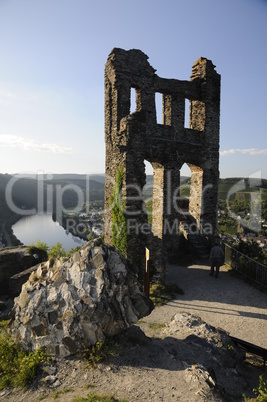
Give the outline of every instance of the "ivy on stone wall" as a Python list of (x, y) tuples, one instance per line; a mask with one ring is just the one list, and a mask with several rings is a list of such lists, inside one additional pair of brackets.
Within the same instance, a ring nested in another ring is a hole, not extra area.
[(126, 204), (122, 197), (122, 191), (124, 171), (122, 167), (117, 170), (116, 177), (111, 198), (112, 222), (112, 245), (118, 250), (126, 257), (127, 253), (127, 221), (124, 212)]

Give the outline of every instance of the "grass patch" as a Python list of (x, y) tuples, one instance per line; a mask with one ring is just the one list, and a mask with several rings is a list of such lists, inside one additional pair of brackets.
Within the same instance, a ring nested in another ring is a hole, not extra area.
[(70, 387), (67, 387), (61, 390), (58, 390), (52, 393), (52, 396), (55, 400), (56, 399), (61, 395), (63, 395), (67, 393), (75, 391), (74, 390), (74, 389)]
[(18, 387), (24, 387), (33, 381), (38, 372), (41, 362), (48, 360), (44, 352), (40, 350), (34, 352), (27, 353), (19, 348), (17, 344), (11, 338), (6, 329), (7, 323), (2, 321), (0, 327), (0, 389), (3, 389), (9, 386)]
[(149, 322), (143, 320), (139, 320), (138, 323), (139, 324), (144, 324), (151, 330), (153, 334), (152, 336), (155, 336), (157, 332), (165, 328), (166, 326), (166, 324), (165, 323), (161, 323)]
[(56, 399), (61, 395), (63, 395), (67, 393), (75, 391), (74, 390), (74, 389), (70, 387), (65, 387), (64, 389), (52, 392), (52, 393), (45, 394), (38, 398), (38, 401), (41, 401), (47, 398), (48, 397), (53, 397), (51, 398)]
[(8, 325), (9, 321), (10, 320), (1, 320), (0, 323), (0, 331), (1, 333), (2, 329), (6, 329)]
[(147, 325), (149, 328), (155, 331), (162, 329), (166, 327), (166, 324), (162, 323), (156, 323), (148, 322)]
[(83, 357), (88, 363), (90, 367), (94, 369), (98, 363), (100, 363), (117, 354), (117, 348), (118, 346), (114, 340), (115, 339), (107, 339), (103, 342), (104, 341), (98, 341), (94, 346), (93, 344), (90, 348), (86, 348), (82, 353)]
[(179, 288), (180, 287), (176, 284), (170, 284), (168, 285), (158, 281), (158, 282), (151, 283), (150, 290), (150, 298), (153, 302), (155, 306), (159, 306), (163, 305), (167, 303), (171, 300), (174, 299), (176, 294), (184, 294), (183, 290)]

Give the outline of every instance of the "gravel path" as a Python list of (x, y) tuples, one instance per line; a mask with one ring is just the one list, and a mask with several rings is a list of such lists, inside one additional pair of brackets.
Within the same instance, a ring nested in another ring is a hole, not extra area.
[(177, 283), (184, 292), (184, 295), (177, 295), (177, 298), (161, 308), (153, 311), (149, 317), (146, 317), (146, 321), (169, 322), (173, 315), (180, 312), (186, 312), (200, 317), (205, 321), (213, 326), (222, 328), (232, 336), (239, 338), (262, 347), (267, 348), (267, 292), (262, 292), (256, 288), (246, 283), (241, 279), (229, 274), (227, 266), (221, 267), (218, 280), (214, 277), (209, 276), (209, 267), (204, 265), (193, 265), (186, 267), (181, 266), (169, 265), (167, 281), (171, 283)]

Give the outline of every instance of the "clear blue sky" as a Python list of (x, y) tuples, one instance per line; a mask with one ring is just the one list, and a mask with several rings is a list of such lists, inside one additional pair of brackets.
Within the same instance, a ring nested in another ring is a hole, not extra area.
[(267, 0), (86, 0), (0, 0), (0, 173), (28, 172), (61, 173), (103, 173), (105, 156), (104, 131), (104, 66), (109, 53), (115, 47), (140, 49), (148, 55), (150, 64), (156, 69), (158, 76), (189, 80), (193, 63), (201, 56), (212, 60), (221, 76), (221, 94), (220, 167), (221, 177), (248, 176), (253, 174), (267, 176)]

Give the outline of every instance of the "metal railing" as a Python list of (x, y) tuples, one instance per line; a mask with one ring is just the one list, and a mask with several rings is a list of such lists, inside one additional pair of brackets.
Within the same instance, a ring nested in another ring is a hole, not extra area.
[(228, 245), (224, 243), (225, 260), (225, 264), (229, 266), (237, 271), (246, 277), (259, 284), (267, 288), (267, 266), (260, 263), (250, 258)]

